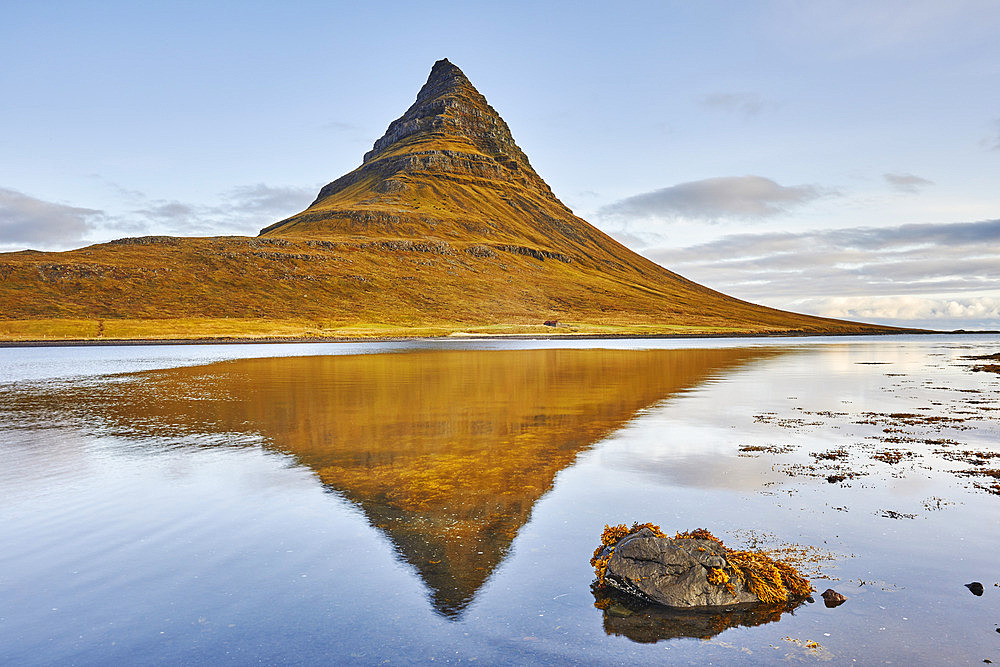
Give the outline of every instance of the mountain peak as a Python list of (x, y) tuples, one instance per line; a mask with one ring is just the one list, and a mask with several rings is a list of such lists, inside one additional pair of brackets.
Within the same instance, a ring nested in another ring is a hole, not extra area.
[(415, 102), (402, 116), (391, 123), (386, 132), (363, 158), (365, 164), (387, 155), (398, 155), (401, 149), (423, 153), (429, 148), (477, 154), (493, 159), (516, 171), (527, 170), (535, 179), (540, 180), (531, 168), (525, 155), (516, 145), (507, 125), (461, 70), (446, 58), (435, 62), (425, 83), (418, 92)]
[[(413, 103), (402, 116), (391, 122), (384, 134), (364, 156), (360, 167), (323, 187), (309, 209), (262, 230), (262, 234), (333, 236), (377, 231), (380, 236), (422, 237), (430, 234), (438, 238), (476, 240), (488, 235), (493, 241), (531, 241), (531, 245), (548, 245), (553, 234), (579, 238), (578, 222), (556, 225), (558, 229), (546, 228), (554, 220), (572, 219), (572, 213), (553, 195), (551, 189), (532, 168), (525, 153), (517, 146), (506, 123), (458, 67), (444, 58), (436, 62)], [(387, 219), (394, 222), (372, 224), (368, 221)]]
[(450, 93), (455, 93), (462, 88), (467, 87), (472, 88), (472, 85), (461, 69), (445, 58), (435, 62), (426, 82), (417, 95), (417, 102)]

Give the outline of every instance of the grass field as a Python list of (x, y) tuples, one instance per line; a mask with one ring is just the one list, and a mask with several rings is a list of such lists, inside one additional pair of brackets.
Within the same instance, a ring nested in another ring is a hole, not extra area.
[(457, 323), (428, 326), (401, 326), (357, 323), (348, 325), (319, 321), (293, 320), (216, 318), (138, 319), (67, 319), (0, 320), (0, 341), (18, 342), (43, 341), (228, 340), (349, 339), (409, 338), (455, 336), (523, 337), (528, 336), (647, 336), (714, 335), (760, 333), (722, 327), (701, 327), (656, 325), (634, 326), (601, 325), (562, 322), (556, 327), (534, 324), (473, 325)]

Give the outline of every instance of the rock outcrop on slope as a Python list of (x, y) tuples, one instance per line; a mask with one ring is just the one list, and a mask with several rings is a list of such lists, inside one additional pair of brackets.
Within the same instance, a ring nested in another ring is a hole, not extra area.
[(556, 333), (626, 333), (652, 335), (675, 333), (855, 333), (884, 331), (888, 328), (801, 315), (747, 303), (692, 282), (636, 254), (572, 213), (534, 170), (505, 123), (457, 66), (444, 59), (436, 63), (412, 106), (374, 144), (358, 168), (326, 185), (308, 209), (264, 228), (258, 238), (232, 237), (197, 238), (153, 237), (121, 240), (63, 253), (0, 253), (0, 338), (37, 330), (51, 337), (179, 337), (221, 335), (352, 335), (356, 333), (445, 333), (457, 331), (541, 333), (545, 321), (564, 323)]

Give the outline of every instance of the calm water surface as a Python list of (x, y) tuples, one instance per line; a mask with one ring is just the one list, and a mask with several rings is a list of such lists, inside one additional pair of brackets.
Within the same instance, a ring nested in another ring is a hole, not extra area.
[[(1000, 520), (1000, 375), (973, 371), (976, 356), (1000, 352), (1000, 336), (948, 336), (736, 341), (422, 342), (355, 344), (0, 349), (0, 664), (403, 663), (447, 662), (619, 664), (628, 661), (688, 664), (770, 664), (781, 662), (964, 664), (1000, 661)], [(850, 599), (838, 608), (810, 603), (772, 619), (680, 618), (655, 610), (595, 609), (588, 561), (605, 523), (658, 522), (666, 532), (706, 527), (730, 545), (791, 549), (821, 591), (832, 586)], [(963, 584), (982, 581), (985, 594), (975, 597)]]

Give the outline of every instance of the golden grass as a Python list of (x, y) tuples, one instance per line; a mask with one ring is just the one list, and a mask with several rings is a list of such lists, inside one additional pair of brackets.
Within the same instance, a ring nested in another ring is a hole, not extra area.
[(795, 567), (788, 563), (772, 557), (762, 551), (736, 550), (726, 547), (721, 540), (710, 533), (707, 529), (700, 528), (692, 531), (678, 532), (674, 539), (706, 539), (716, 542), (724, 549), (730, 572), (711, 573), (709, 579), (710, 583), (726, 586), (732, 592), (731, 581), (734, 577), (745, 583), (749, 589), (762, 603), (774, 604), (807, 597), (813, 590), (811, 584)]
[(136, 319), (106, 319), (48, 318), (44, 319), (0, 320), (0, 341), (20, 342), (37, 341), (234, 340), (333, 339), (368, 339), (436, 337), (507, 337), (511, 338), (609, 336), (645, 336), (739, 334), (741, 330), (719, 327), (594, 325), (585, 323), (570, 323), (555, 327), (536, 324), (501, 324), (485, 326), (465, 326), (461, 324), (443, 324), (435, 326), (403, 326), (375, 323), (344, 325), (334, 322), (288, 319), (206, 318)]
[(601, 536), (601, 544), (596, 548), (590, 561), (591, 566), (595, 569), (598, 585), (603, 586), (608, 563), (614, 554), (616, 546), (622, 539), (643, 529), (647, 528), (657, 537), (666, 537), (658, 525), (650, 523), (639, 524), (635, 521), (630, 528), (625, 524), (620, 524), (613, 526), (606, 524)]

